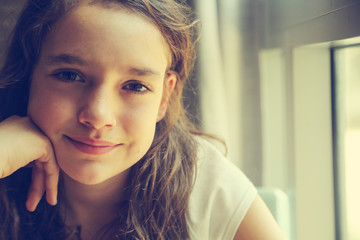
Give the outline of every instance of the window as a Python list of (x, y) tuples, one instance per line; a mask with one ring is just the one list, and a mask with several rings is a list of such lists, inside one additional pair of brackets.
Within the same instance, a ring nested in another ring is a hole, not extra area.
[(360, 190), (359, 186), (360, 178), (360, 92), (360, 70), (359, 66), (360, 60), (360, 45), (352, 45), (354, 46), (335, 48), (333, 50), (333, 61), (334, 73), (333, 86), (334, 92), (333, 96), (334, 104), (334, 122), (335, 136), (334, 140), (335, 158), (335, 172), (336, 179), (335, 183), (337, 214), (337, 225), (339, 238), (343, 240), (355, 240), (360, 239), (360, 229), (359, 225), (360, 207)]

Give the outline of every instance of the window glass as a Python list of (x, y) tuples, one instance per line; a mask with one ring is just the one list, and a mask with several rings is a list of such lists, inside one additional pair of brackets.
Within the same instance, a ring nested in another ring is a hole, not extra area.
[(334, 87), (335, 93), (334, 97), (335, 101), (335, 141), (335, 160), (336, 158), (335, 166), (336, 185), (338, 209), (338, 228), (341, 239), (348, 240), (356, 240), (360, 239), (360, 229), (359, 225), (360, 207), (360, 189), (359, 185), (360, 181), (360, 69), (359, 65), (360, 61), (360, 46), (352, 46), (350, 47), (334, 49), (334, 57), (335, 75)]

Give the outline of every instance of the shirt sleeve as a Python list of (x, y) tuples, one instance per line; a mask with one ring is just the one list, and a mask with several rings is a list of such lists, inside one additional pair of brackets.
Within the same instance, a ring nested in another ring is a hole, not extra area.
[(191, 239), (194, 240), (232, 240), (238, 228), (254, 199), (257, 193), (256, 189), (242, 171), (237, 168), (234, 164), (227, 159), (213, 146), (204, 140), (199, 140), (199, 159), (194, 187), (189, 200), (189, 204), (188, 221)]

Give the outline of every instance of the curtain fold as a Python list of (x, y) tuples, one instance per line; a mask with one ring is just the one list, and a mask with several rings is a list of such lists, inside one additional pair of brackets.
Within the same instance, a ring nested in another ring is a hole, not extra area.
[(197, 12), (202, 22), (203, 28), (199, 52), (199, 86), (202, 121), (203, 130), (221, 137), (226, 141), (228, 149), (228, 158), (240, 167), (241, 164), (241, 152), (242, 148), (241, 139), (241, 84), (241, 35), (239, 27), (240, 1), (232, 0), (221, 1), (215, 0), (196, 0), (196, 6)]

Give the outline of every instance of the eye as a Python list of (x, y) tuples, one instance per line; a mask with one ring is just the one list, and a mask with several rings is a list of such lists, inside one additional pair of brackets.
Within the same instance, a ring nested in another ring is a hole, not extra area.
[(78, 82), (84, 82), (84, 79), (77, 73), (73, 71), (63, 71), (59, 72), (52, 75), (54, 76), (61, 81), (66, 82), (73, 82), (77, 81)]
[(123, 89), (131, 91), (137, 93), (144, 93), (150, 90), (149, 89), (149, 88), (142, 84), (137, 82), (130, 82), (123, 86)]

